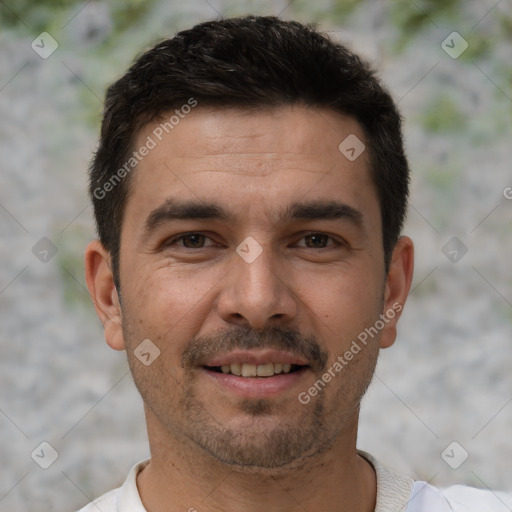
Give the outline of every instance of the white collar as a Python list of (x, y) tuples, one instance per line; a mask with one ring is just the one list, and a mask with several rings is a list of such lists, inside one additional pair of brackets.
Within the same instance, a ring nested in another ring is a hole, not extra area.
[[(408, 476), (396, 472), (382, 465), (373, 457), (364, 451), (358, 450), (358, 454), (367, 460), (374, 468), (376, 473), (377, 487), (377, 495), (375, 512), (405, 511), (409, 502), (414, 484), (414, 480)], [(139, 462), (132, 467), (123, 485), (119, 490), (118, 496), (117, 511), (122, 512), (128, 511), (133, 512), (147, 512), (142, 503), (138, 490), (136, 481), (138, 473), (149, 463), (150, 459), (146, 459)]]
[(374, 512), (406, 511), (410, 499), (414, 484), (414, 480), (410, 477), (396, 472), (382, 465), (372, 456), (366, 452), (358, 450), (358, 454), (367, 460), (374, 468), (376, 473), (377, 487), (376, 507)]

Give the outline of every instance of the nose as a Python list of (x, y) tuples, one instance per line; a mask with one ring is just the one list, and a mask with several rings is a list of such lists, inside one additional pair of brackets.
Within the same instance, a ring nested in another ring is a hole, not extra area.
[(270, 249), (265, 248), (255, 260), (250, 262), (236, 254), (233, 255), (234, 261), (230, 270), (223, 280), (223, 287), (218, 302), (218, 308), (221, 318), (226, 322), (256, 329), (262, 329), (271, 325), (288, 323), (297, 315), (297, 298), (292, 289), (289, 277), (289, 272), (284, 272), (285, 262), (280, 263)]

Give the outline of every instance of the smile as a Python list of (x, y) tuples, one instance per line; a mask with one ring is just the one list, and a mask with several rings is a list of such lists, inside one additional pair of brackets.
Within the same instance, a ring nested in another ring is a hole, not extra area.
[(302, 368), (302, 366), (288, 363), (271, 363), (260, 364), (242, 363), (223, 364), (225, 365), (210, 367), (205, 367), (209, 370), (225, 374), (229, 374), (237, 376), (252, 378), (259, 377), (271, 377), (282, 373), (287, 374), (298, 370)]

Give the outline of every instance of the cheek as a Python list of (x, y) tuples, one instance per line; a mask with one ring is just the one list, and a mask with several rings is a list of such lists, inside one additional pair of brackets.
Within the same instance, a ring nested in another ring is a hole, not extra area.
[(382, 300), (382, 284), (376, 276), (366, 267), (357, 273), (354, 268), (343, 270), (322, 276), (316, 275), (303, 289), (302, 300), (307, 306), (313, 325), (313, 330), (326, 345), (327, 350), (332, 355), (347, 346), (366, 328), (373, 325), (381, 312)]
[(181, 273), (168, 267), (150, 268), (141, 267), (145, 271), (133, 276), (130, 285), (126, 287), (126, 304), (123, 322), (127, 327), (129, 340), (125, 340), (130, 346), (139, 339), (149, 338), (158, 346), (162, 353), (167, 353), (173, 359), (179, 358), (186, 344), (198, 331), (209, 309), (208, 300), (208, 291), (213, 288), (207, 279), (198, 279), (197, 275), (185, 272)]

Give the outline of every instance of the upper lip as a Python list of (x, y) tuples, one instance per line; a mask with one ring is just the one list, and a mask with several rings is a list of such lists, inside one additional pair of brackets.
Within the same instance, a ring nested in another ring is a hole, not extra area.
[(271, 363), (279, 363), (305, 366), (309, 363), (302, 358), (289, 352), (273, 350), (243, 351), (235, 351), (237, 350), (225, 354), (217, 355), (205, 362), (204, 366), (213, 367), (232, 364), (236, 363), (241, 364), (245, 363), (248, 364), (261, 365)]

